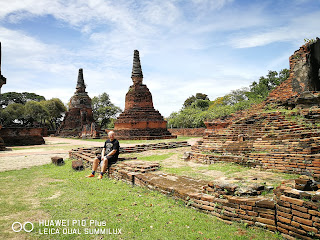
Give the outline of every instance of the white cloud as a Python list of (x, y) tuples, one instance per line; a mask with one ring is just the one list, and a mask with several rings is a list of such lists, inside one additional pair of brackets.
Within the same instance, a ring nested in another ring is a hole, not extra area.
[(261, 46), (276, 42), (293, 42), (300, 41), (301, 44), (304, 38), (315, 38), (319, 34), (318, 27), (320, 23), (320, 19), (318, 16), (320, 15), (320, 11), (319, 11), (306, 15), (297, 17), (290, 19), (289, 23), (283, 26), (278, 26), (278, 22), (274, 22), (274, 26), (270, 27), (266, 30), (259, 30), (255, 33), (250, 34), (246, 33), (239, 36), (230, 40), (231, 45), (236, 48), (247, 48)]
[[(185, 99), (198, 92), (207, 93), (211, 100), (234, 89), (246, 86), (259, 76), (266, 74), (266, 67), (280, 66), (289, 50), (280, 53), (269, 62), (261, 66), (260, 61), (251, 60), (232, 52), (233, 48), (247, 48), (265, 45), (280, 41), (293, 42), (306, 37), (314, 38), (320, 22), (319, 17), (320, 11), (298, 17), (293, 13), (285, 18), (274, 19), (266, 10), (266, 3), (257, 5), (252, 3), (245, 4), (238, 9), (234, 6), (241, 6), (234, 0), (195, 0), (191, 1), (165, 0), (116, 0), (112, 1), (98, 0), (10, 0), (0, 0), (0, 36), (3, 46), (3, 73), (8, 79), (8, 84), (1, 90), (14, 89), (19, 92), (27, 89), (49, 97), (56, 96), (67, 102), (74, 92), (78, 68), (84, 68), (84, 76), (90, 98), (106, 91), (115, 104), (124, 107), (125, 94), (132, 83), (130, 78), (133, 49), (139, 49), (146, 83), (153, 95), (155, 107), (166, 117), (174, 110), (180, 109)], [(48, 15), (52, 16), (65, 32), (71, 29), (80, 32), (83, 46), (62, 47), (62, 42), (47, 43), (39, 36), (34, 36), (26, 31), (11, 30), (1, 26), (1, 22), (20, 23), (32, 19), (36, 22)]]
[(141, 12), (142, 13), (142, 17), (147, 21), (152, 24), (168, 26), (171, 26), (177, 21), (181, 14), (180, 11), (174, 3), (170, 1), (164, 1), (158, 0), (160, 1), (156, 1), (152, 2), (152, 1), (146, 3)]
[(233, 0), (192, 0), (192, 1), (195, 5), (195, 7), (198, 7), (203, 10), (203, 9), (208, 10), (220, 9), (224, 7), (226, 5), (233, 2)]

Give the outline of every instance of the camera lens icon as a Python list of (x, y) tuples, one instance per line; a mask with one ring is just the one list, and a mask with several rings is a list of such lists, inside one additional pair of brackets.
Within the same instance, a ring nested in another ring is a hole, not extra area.
[[(23, 229), (26, 232), (31, 232), (34, 228), (34, 227), (33, 223), (29, 222), (24, 222), (26, 223), (22, 224), (19, 222), (14, 222), (12, 225), (12, 230), (15, 232), (19, 232)], [(29, 224), (31, 227), (31, 229), (29, 229)]]

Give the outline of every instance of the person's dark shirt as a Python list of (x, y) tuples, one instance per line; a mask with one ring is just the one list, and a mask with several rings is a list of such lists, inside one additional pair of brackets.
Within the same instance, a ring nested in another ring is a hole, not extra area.
[(117, 139), (113, 139), (112, 141), (109, 139), (108, 138), (105, 142), (104, 146), (105, 150), (105, 155), (109, 154), (111, 151), (116, 150), (116, 152), (113, 156), (117, 159), (119, 154), (120, 145), (118, 140)]

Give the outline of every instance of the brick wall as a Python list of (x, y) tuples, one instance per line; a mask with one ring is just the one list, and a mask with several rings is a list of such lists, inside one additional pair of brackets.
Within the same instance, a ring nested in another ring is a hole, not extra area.
[(203, 136), (204, 133), (206, 128), (172, 128), (167, 130), (174, 135), (181, 136)]
[(47, 131), (46, 128), (12, 128), (8, 127), (10, 128), (4, 128), (0, 129), (0, 134), (6, 146), (11, 146), (32, 145), (37, 145), (44, 144), (45, 142), (43, 138), (44, 135), (47, 135)]
[(316, 194), (311, 194), (310, 192), (300, 191), (284, 186), (279, 186), (275, 191), (276, 208), (277, 210), (276, 214), (277, 220), (277, 230), (282, 233), (288, 239), (294, 239), (288, 236), (293, 236), (300, 239), (320, 239), (320, 211), (319, 213), (320, 206), (319, 199), (320, 201), (320, 196)]
[[(110, 168), (109, 176), (115, 179), (122, 180), (130, 184), (145, 187), (179, 199), (183, 200), (187, 206), (200, 210), (213, 215), (228, 223), (236, 222), (240, 222), (250, 226), (254, 226), (261, 227), (268, 230), (281, 233), (284, 238), (289, 239), (319, 239), (320, 235), (320, 210), (319, 195), (313, 194), (313, 195), (303, 191), (298, 191), (285, 185), (278, 187), (274, 192), (273, 198), (266, 198), (262, 196), (256, 197), (242, 197), (226, 195), (212, 191), (210, 195), (200, 187), (202, 182), (198, 180), (193, 180), (184, 176), (174, 176), (175, 182), (171, 182), (165, 178), (161, 178), (163, 175), (155, 175), (154, 171), (158, 170), (158, 165), (153, 163), (153, 166), (147, 166), (142, 171), (131, 165), (131, 170), (128, 170), (128, 163), (124, 164), (115, 165)], [(177, 186), (176, 182), (181, 182)], [(183, 186), (183, 182), (188, 184)]]
[[(292, 116), (286, 116), (285, 113), (277, 112), (266, 113), (252, 114), (234, 122), (226, 127), (217, 129), (213, 128), (206, 129), (203, 138), (192, 147), (193, 154), (192, 159), (201, 163), (212, 164), (219, 161), (228, 162), (232, 162), (252, 166), (258, 166), (264, 169), (272, 169), (282, 172), (304, 174), (312, 175), (316, 178), (320, 179), (320, 128), (313, 118), (304, 118), (304, 125), (290, 120)], [(302, 114), (297, 116), (303, 118)]]
[(273, 90), (269, 95), (267, 99), (267, 103), (273, 102), (282, 104), (286, 102), (294, 101), (294, 98), (300, 94), (306, 91), (320, 91), (319, 86), (317, 74), (313, 71), (318, 71), (319, 67), (319, 62), (317, 62), (319, 58), (320, 41), (318, 38), (317, 41), (312, 43), (306, 43), (305, 45), (301, 46), (299, 50), (295, 51), (293, 55), (289, 59), (290, 69), (290, 73), (289, 78)]

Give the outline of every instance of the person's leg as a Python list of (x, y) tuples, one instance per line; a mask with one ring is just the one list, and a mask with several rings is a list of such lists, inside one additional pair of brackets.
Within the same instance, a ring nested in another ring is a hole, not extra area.
[(101, 169), (101, 173), (104, 174), (106, 170), (108, 165), (108, 161), (109, 157), (105, 157), (104, 156), (102, 165)]
[(106, 172), (107, 168), (108, 168), (118, 160), (115, 157), (111, 156), (107, 156), (102, 159), (104, 159), (102, 165), (100, 175), (98, 178), (101, 179), (105, 172)]
[(101, 161), (101, 157), (99, 161), (99, 159), (97, 156), (93, 161), (93, 163), (92, 170), (95, 171), (97, 170), (98, 166)]
[(106, 156), (102, 158), (102, 163), (100, 175), (99, 174), (98, 179), (102, 179), (103, 175), (105, 172), (108, 165), (108, 158), (110, 157)]
[(101, 161), (101, 157), (100, 156), (96, 157), (93, 161), (92, 169), (92, 173), (86, 177), (94, 177), (95, 175), (95, 171), (97, 170), (98, 166)]

